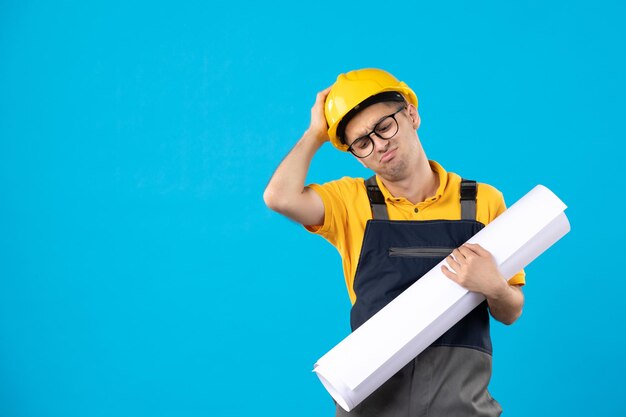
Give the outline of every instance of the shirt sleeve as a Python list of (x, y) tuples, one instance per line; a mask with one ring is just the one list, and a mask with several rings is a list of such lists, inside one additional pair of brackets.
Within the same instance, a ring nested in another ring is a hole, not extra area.
[(346, 189), (350, 189), (350, 184), (354, 179), (346, 177), (339, 180), (332, 181), (324, 184), (310, 184), (308, 187), (316, 192), (322, 199), (324, 206), (324, 219), (321, 225), (304, 226), (309, 232), (320, 235), (326, 239), (336, 247), (345, 240), (347, 224)]
[[(501, 192), (495, 188), (489, 185), (480, 183), (478, 189), (477, 204), (488, 204), (487, 210), (481, 211), (484, 213), (488, 213), (488, 218), (478, 220), (487, 224), (496, 218), (506, 210), (506, 206), (504, 198)], [(508, 279), (508, 283), (511, 285), (517, 285), (521, 286), (525, 285), (525, 272), (523, 269)]]

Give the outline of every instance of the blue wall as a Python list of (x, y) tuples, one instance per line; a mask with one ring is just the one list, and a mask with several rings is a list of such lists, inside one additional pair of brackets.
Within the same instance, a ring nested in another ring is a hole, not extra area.
[[(620, 271), (625, 247), (623, 164), (626, 56), (624, 2), (421, 2), (285, 3), (228, 2), (217, 7), (208, 2), (0, 1), (0, 417), (178, 416), (332, 415), (332, 402), (311, 370), (313, 362), (347, 334), (349, 306), (337, 253), (329, 244), (265, 208), (261, 193), (275, 167), (306, 128), (316, 92), (331, 84), (338, 73), (361, 67), (383, 67), (408, 83), (419, 95), (422, 120), (420, 136), (428, 154), (449, 170), (498, 186), (510, 204), (541, 182), (566, 201), (573, 231), (528, 267), (524, 317), (511, 328), (494, 324), (495, 364), (491, 390), (509, 415), (625, 416), (626, 400), (623, 395), (624, 281)], [(326, 144), (312, 164), (309, 181), (322, 182), (345, 175), (368, 175), (356, 161)]]

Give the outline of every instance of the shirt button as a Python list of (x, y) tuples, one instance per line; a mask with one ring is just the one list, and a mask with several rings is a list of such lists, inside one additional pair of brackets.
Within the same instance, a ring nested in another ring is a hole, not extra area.
[(414, 208), (414, 212), (417, 213), (418, 213), (419, 209), (418, 211), (418, 208)]

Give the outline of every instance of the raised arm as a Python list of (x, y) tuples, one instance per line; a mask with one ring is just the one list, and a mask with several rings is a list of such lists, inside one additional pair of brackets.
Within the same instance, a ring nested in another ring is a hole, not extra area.
[(324, 217), (324, 205), (319, 195), (311, 189), (305, 187), (305, 182), (312, 158), (325, 141), (329, 141), (327, 130), (327, 125), (324, 113), (324, 104), (330, 89), (330, 87), (317, 94), (315, 103), (311, 110), (311, 122), (309, 128), (279, 165), (264, 191), (264, 201), (269, 208), (290, 218), (295, 221), (304, 225), (319, 225), (323, 223)]

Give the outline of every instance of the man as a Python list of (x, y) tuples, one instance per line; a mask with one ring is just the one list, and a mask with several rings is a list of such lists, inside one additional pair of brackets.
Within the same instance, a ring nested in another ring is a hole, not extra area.
[[(486, 300), (348, 414), (337, 406), (337, 416), (499, 416), (502, 410), (486, 391), (491, 375), (491, 342), (489, 334), (489, 315), (506, 324), (512, 324), (521, 314), (524, 298), (520, 287), (526, 282), (523, 270), (508, 280), (500, 274), (490, 253), (478, 245), (463, 243), (506, 209), (501, 193), (489, 185), (461, 179), (458, 175), (446, 172), (438, 163), (428, 160), (417, 135), (420, 124), (417, 96), (407, 85), (386, 72), (378, 69), (364, 69), (341, 74), (333, 85), (318, 94), (312, 110), (310, 127), (276, 170), (265, 191), (264, 198), (268, 207), (302, 224), (310, 231), (322, 235), (341, 252), (346, 283), (352, 304), (351, 323), (353, 331), (444, 258), (452, 269), (442, 266), (442, 272), (449, 278), (471, 291), (482, 293)], [(367, 180), (347, 177), (322, 185), (304, 185), (310, 163), (317, 150), (328, 140), (339, 150), (348, 151), (377, 175)]]

